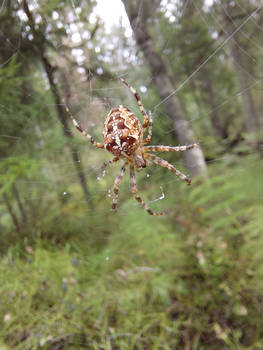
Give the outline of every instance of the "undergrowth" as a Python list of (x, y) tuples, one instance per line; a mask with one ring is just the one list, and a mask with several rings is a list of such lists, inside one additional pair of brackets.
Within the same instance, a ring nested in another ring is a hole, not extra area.
[[(22, 246), (13, 245), (3, 254), (0, 267), (1, 292), (0, 315), (0, 349), (130, 349), (194, 349), (198, 350), (247, 349), (263, 349), (262, 290), (263, 263), (262, 258), (263, 240), (262, 177), (263, 166), (258, 159), (252, 157), (235, 164), (221, 164), (221, 168), (211, 167), (209, 181), (193, 185), (190, 191), (176, 182), (176, 207), (167, 218), (153, 218), (127, 201), (116, 216), (106, 215), (102, 223), (99, 215), (84, 219), (78, 206), (73, 200), (65, 204), (60, 229), (66, 236), (62, 239), (52, 231), (52, 223), (45, 220), (47, 232), (39, 234), (31, 241), (24, 239)], [(173, 194), (175, 183), (171, 182), (168, 190)], [(172, 208), (173, 200), (171, 195), (167, 202)]]

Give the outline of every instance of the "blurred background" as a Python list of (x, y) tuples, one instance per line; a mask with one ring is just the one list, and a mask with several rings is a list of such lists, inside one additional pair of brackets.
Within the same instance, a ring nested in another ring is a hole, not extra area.
[[(263, 5), (261, 0), (63, 0), (0, 0), (0, 296), (0, 350), (23, 349), (147, 349), (182, 350), (263, 349), (263, 237), (262, 134), (263, 116)], [(113, 157), (107, 152), (96, 148), (74, 128), (65, 110), (66, 103), (80, 124), (101, 143), (104, 121), (111, 108), (119, 104), (127, 106), (143, 121), (135, 98), (120, 81), (124, 77), (139, 93), (147, 111), (151, 111), (154, 120), (152, 145), (182, 145), (199, 141), (200, 148), (186, 152), (160, 155), (194, 180), (189, 187), (166, 169), (153, 165), (136, 174), (139, 193), (154, 211), (170, 210), (166, 217), (151, 217), (132, 197), (127, 173), (121, 184), (117, 214), (111, 212), (112, 188), (121, 163), (113, 164), (102, 172), (102, 164)]]

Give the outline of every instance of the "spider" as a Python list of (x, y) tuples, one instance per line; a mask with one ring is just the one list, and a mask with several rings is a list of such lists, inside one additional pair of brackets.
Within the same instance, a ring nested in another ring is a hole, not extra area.
[[(104, 149), (114, 155), (114, 158), (104, 163), (102, 167), (106, 167), (112, 163), (117, 162), (121, 159), (125, 160), (114, 182), (113, 193), (112, 210), (116, 211), (117, 204), (118, 200), (119, 186), (128, 165), (130, 166), (130, 185), (132, 194), (142, 207), (151, 215), (157, 216), (166, 214), (166, 211), (156, 213), (152, 211), (137, 193), (135, 170), (140, 170), (153, 162), (154, 163), (168, 169), (181, 179), (185, 181), (190, 185), (191, 181), (190, 179), (165, 160), (154, 155), (148, 152), (169, 152), (184, 151), (192, 149), (199, 145), (196, 143), (182, 146), (146, 145), (151, 141), (153, 122), (151, 115), (146, 113), (139, 95), (134, 88), (130, 85), (121, 77), (120, 81), (127, 86), (136, 99), (141, 112), (144, 118), (142, 125), (137, 117), (125, 106), (119, 105), (111, 109), (105, 121), (103, 134), (104, 138), (104, 143), (99, 143), (95, 141), (93, 137), (84, 130), (73, 116), (68, 107), (65, 105), (66, 111), (76, 129), (89, 139), (92, 145), (98, 148)], [(148, 126), (148, 136), (143, 140), (143, 134)]]

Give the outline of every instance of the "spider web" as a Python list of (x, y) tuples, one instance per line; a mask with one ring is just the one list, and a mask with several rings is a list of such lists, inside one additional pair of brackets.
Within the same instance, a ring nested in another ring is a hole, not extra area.
[[(234, 39), (234, 35), (237, 33), (251, 41), (257, 50), (262, 50), (262, 46), (250, 37), (248, 39), (245, 29), (245, 25), (249, 22), (253, 24), (256, 30), (263, 32), (263, 28), (255, 21), (255, 15), (261, 11), (263, 4), (256, 7), (254, 11), (244, 18), (231, 35), (228, 36), (222, 41), (218, 39), (218, 45), (208, 53), (206, 58), (183, 80), (178, 83), (177, 86), (171, 94), (151, 107), (152, 114), (156, 125), (159, 119), (164, 117), (159, 108), (170, 98), (174, 95), (179, 93), (199, 72), (203, 70), (210, 61), (223, 50), (225, 50), (229, 42)], [(110, 109), (114, 105), (123, 103), (120, 97), (123, 87), (118, 83), (114, 86), (94, 89), (90, 83), (88, 95), (90, 104), (97, 102), (96, 93), (102, 93), (106, 96), (104, 100), (100, 99), (99, 104), (103, 103), (106, 111)], [(199, 121), (207, 118), (215, 111), (220, 111), (223, 107), (232, 103), (237, 103), (237, 99), (248, 90), (257, 87), (262, 88), (262, 77), (256, 78), (252, 76), (252, 81), (246, 88), (239, 90), (217, 105), (207, 113), (191, 116), (188, 119), (192, 127)], [(111, 166), (101, 174), (100, 169), (100, 163), (104, 157), (101, 157), (97, 165), (93, 166), (94, 171), (93, 176), (97, 177), (98, 185), (95, 192), (102, 192), (109, 198), (112, 196), (111, 187), (105, 188), (99, 184), (104, 181), (105, 176), (112, 172), (116, 174), (116, 170), (119, 166)], [(114, 27), (118, 26), (118, 19), (107, 16), (107, 9), (103, 14), (102, 10), (106, 3), (105, 1), (101, 0), (91, 20), (95, 20), (95, 16), (102, 15), (102, 20), (106, 21), (106, 31), (110, 32)], [(57, 151), (58, 165), (64, 178), (70, 181), (76, 181), (75, 170), (71, 160), (60, 162), (60, 151)], [(152, 204), (159, 200), (165, 200), (166, 196), (165, 189), (165, 184), (179, 180), (168, 175), (168, 179), (161, 179), (161, 184), (157, 185), (156, 192), (149, 200)], [(122, 18), (121, 25), (127, 33), (127, 40), (130, 45), (134, 45), (132, 34), (124, 8), (120, 0), (115, 0), (117, 7)], [(77, 26), (73, 26), (70, 30), (72, 41), (78, 43), (81, 39), (81, 35)], [(140, 94), (143, 101), (146, 95), (148, 90), (152, 82), (148, 76), (147, 86), (135, 87)], [(14, 54), (4, 62), (1, 62), (0, 67), (5, 67), (10, 61), (15, 54), (23, 55), (19, 49), (21, 44), (17, 42), (17, 47), (14, 47)], [(119, 76), (128, 77), (132, 68), (128, 61), (121, 74), (115, 74), (117, 80)], [(145, 171), (145, 174), (140, 176), (147, 184), (150, 180), (153, 174), (150, 168)], [(72, 12), (75, 16), (75, 18), (79, 18), (79, 9), (74, 0), (71, 0)], [(79, 71), (83, 72), (81, 68), (82, 56), (81, 52), (75, 50), (75, 58), (77, 63), (79, 63)], [(21, 141), (19, 137), (12, 135), (1, 134), (0, 137), (5, 138), (9, 138), (15, 142)], [(199, 13), (205, 25), (209, 28), (209, 23), (196, 4), (194, 6)], [(242, 49), (245, 53), (252, 64), (259, 64), (258, 60), (250, 55), (246, 50)], [(102, 111), (97, 119), (102, 129), (105, 111)], [(154, 178), (161, 178), (162, 170), (158, 168), (154, 168)], [(168, 135), (174, 132), (174, 128), (170, 127), (169, 129), (163, 130), (164, 134)], [(31, 197), (30, 192), (26, 201), (39, 201), (38, 197)], [(209, 162), (220, 162), (229, 156), (225, 156), (214, 159)], [(202, 140), (202, 136), (197, 134), (197, 138), (205, 148), (206, 142)], [(77, 90), (84, 82), (73, 82)], [(2, 111), (8, 110), (8, 106), (0, 104)], [(62, 195), (67, 196), (68, 192), (66, 188), (61, 191)], [(163, 48), (163, 52), (168, 47), (169, 41), (169, 37)], [(185, 9), (188, 1), (186, 1), (181, 13), (183, 18)], [(241, 10), (245, 10), (237, 0), (235, 3)], [(96, 122), (90, 121), (87, 126), (92, 128)], [(182, 157), (175, 160), (179, 161), (179, 169), (182, 165)], [(3, 1), (0, 8), (1, 11), (7, 4)], [(162, 1), (163, 8), (167, 7), (167, 1)], [(21, 22), (25, 19), (24, 14), (20, 13)], [(32, 7), (37, 6), (37, 1), (32, 1)], [(213, 2), (206, 1), (207, 6), (211, 6)], [(167, 17), (172, 16), (167, 8)], [(105, 155), (105, 160), (109, 159), (109, 155)], [(93, 212), (89, 215), (100, 215)], [(6, 36), (6, 42), (11, 41)], [(84, 169), (90, 167), (84, 165)], [(44, 108), (53, 106), (42, 106)], [(135, 59), (135, 56), (129, 59)], [(55, 123), (60, 124), (56, 120)], [(245, 72), (250, 75), (248, 71)]]
[[(90, 217), (100, 217), (107, 212), (110, 212), (112, 196), (112, 188), (114, 179), (118, 171), (120, 164), (110, 166), (102, 173), (101, 168), (103, 161), (110, 159), (110, 155), (97, 150), (91, 150), (92, 146), (84, 140), (86, 144), (86, 151), (90, 156), (84, 156), (82, 148), (79, 160), (82, 164), (87, 177), (92, 176), (96, 183), (96, 187), (91, 189), (91, 198), (100, 194), (107, 199), (108, 207), (103, 213), (88, 208), (86, 215)], [(258, 32), (263, 30), (254, 18), (263, 8), (263, 3), (246, 17), (242, 21), (232, 34), (222, 41), (218, 37), (218, 43), (217, 47), (208, 52), (207, 56), (186, 78), (179, 82), (174, 90), (170, 95), (154, 104), (151, 108), (154, 119), (154, 127), (158, 124), (160, 119), (164, 117), (161, 108), (168, 99), (177, 94), (193, 80), (209, 63), (212, 59), (226, 49), (229, 42), (234, 39), (234, 34), (239, 33), (242, 38), (250, 41), (257, 51), (262, 51), (261, 57), (263, 58), (263, 47), (252, 38), (247, 36), (245, 27), (247, 23), (252, 24)], [(169, 173), (165, 179), (163, 175), (163, 170), (159, 167), (150, 167), (139, 174), (137, 182), (139, 193), (152, 208), (158, 202), (162, 201), (162, 207), (166, 208), (166, 199), (175, 195), (166, 191), (169, 184), (174, 183), (176, 187), (179, 180)], [(95, 90), (90, 82), (88, 94), (90, 105), (103, 104), (106, 110), (99, 109), (99, 114), (96, 120), (87, 122), (87, 127), (92, 128), (96, 132), (102, 128), (106, 113), (115, 105), (124, 103), (122, 99), (124, 88), (118, 82)], [(66, 185), (59, 186), (61, 197), (70, 198), (69, 184), (78, 184), (76, 177), (76, 171), (71, 158), (65, 161), (64, 151), (55, 151), (57, 160), (55, 169), (40, 169), (49, 174), (55, 171), (56, 176), (63, 179)], [(252, 80), (245, 89), (238, 90), (207, 113), (198, 113), (188, 118), (190, 125), (194, 128), (196, 123), (207, 118), (215, 111), (219, 112), (227, 105), (238, 103), (238, 98), (247, 91), (256, 87), (262, 92), (263, 77), (252, 77)], [(44, 186), (50, 184), (48, 179), (43, 180), (42, 172), (37, 180), (21, 180), (21, 183), (26, 183), (29, 187), (28, 194), (22, 199), (28, 203), (37, 204), (39, 200), (51, 197), (49, 193), (39, 196), (29, 189), (39, 184)], [(122, 73), (115, 72), (116, 81), (120, 76), (127, 77), (132, 76), (134, 68), (132, 62), (139, 60), (134, 52), (134, 56), (122, 58), (122, 62), (128, 62), (123, 66)], [(116, 6), (121, 9), (122, 21), (121, 25), (126, 27), (128, 45), (135, 46), (122, 3), (116, 0)], [(152, 83), (151, 78), (147, 77), (146, 85), (135, 86), (144, 102)], [(120, 188), (119, 198), (121, 206), (124, 202), (121, 197), (130, 198), (125, 193), (129, 184), (127, 173)], [(129, 206), (124, 208), (119, 207), (118, 215), (124, 220), (127, 212), (137, 206), (137, 202), (129, 201)], [(81, 40), (78, 26), (72, 26), (70, 35), (73, 41), (77, 43)], [(146, 199), (140, 185), (144, 183), (145, 186), (155, 183), (152, 194)], [(81, 66), (83, 52), (75, 51), (75, 58), (79, 66), (79, 72), (83, 73)], [(23, 142), (19, 136), (2, 134), (0, 138), (8, 138), (13, 142)], [(242, 48), (251, 64), (260, 65), (259, 61), (248, 52)], [(227, 154), (206, 162), (209, 163), (223, 163), (229, 156)], [(112, 25), (118, 26), (118, 20), (111, 24), (108, 16), (102, 19), (107, 21), (106, 30), (113, 31)], [(197, 132), (196, 137), (204, 148), (211, 145)], [(72, 0), (72, 13), (79, 19), (78, 5)], [(181, 155), (176, 157), (176, 164), (180, 170), (184, 167)], [(75, 89), (80, 90), (82, 86), (86, 86), (83, 81), (73, 82)], [(174, 134), (174, 127), (162, 130), (165, 135)], [(253, 167), (256, 161), (252, 159), (246, 161), (245, 167)], [(0, 68), (5, 67), (11, 61), (12, 55), (4, 62), (0, 62)], [(9, 111), (9, 106), (0, 104), (2, 119), (4, 111)], [(204, 15), (200, 15), (203, 22), (210, 29), (208, 20)], [(18, 42), (13, 55), (17, 54), (21, 55), (20, 46)], [(6, 5), (6, 1), (2, 1), (0, 13)], [(164, 46), (163, 51), (169, 46), (169, 37)], [(102, 94), (106, 97), (97, 99), (97, 93)], [(244, 10), (239, 2), (235, 1), (236, 6)], [(59, 122), (53, 118), (52, 122), (60, 127)], [(79, 115), (85, 114), (81, 106)], [(154, 139), (154, 130), (151, 144), (155, 144)], [(96, 9), (96, 14), (101, 14), (101, 10)], [(167, 2), (163, 1), (163, 7), (167, 6)], [(184, 15), (185, 5), (180, 16)], [(167, 16), (172, 16), (167, 9)], [(263, 199), (263, 192), (258, 196)], [(48, 107), (56, 107), (43, 105), (44, 109)], [(84, 205), (86, 200), (80, 199)], [(96, 152), (102, 152), (98, 157)], [(200, 11), (196, 3), (195, 8)], [(115, 43), (107, 43), (111, 45), (115, 46)], [(133, 97), (127, 97), (132, 101)], [(77, 137), (74, 129), (74, 137)], [(10, 38), (6, 37), (7, 43)], [(128, 51), (124, 49), (123, 54)], [(247, 75), (251, 74), (246, 70)], [(106, 3), (102, 1), (102, 6)], [(257, 152), (253, 150), (249, 153)], [(23, 21), (23, 15), (20, 20)]]
[[(177, 86), (171, 94), (151, 107), (151, 110), (155, 121), (154, 125), (158, 123), (158, 119), (164, 117), (160, 112), (160, 107), (170, 98), (174, 95), (179, 93), (213, 58), (225, 49), (229, 41), (234, 40), (234, 36), (237, 32), (243, 37), (247, 37), (245, 26), (248, 22), (253, 23), (255, 29), (263, 32), (263, 30), (255, 20), (255, 16), (262, 9), (263, 5), (256, 7), (254, 11), (244, 18), (234, 31), (222, 41), (218, 39), (218, 45), (208, 53), (206, 58), (183, 80), (178, 83)], [(123, 88), (117, 82), (115, 87), (105, 87), (98, 89), (93, 89), (90, 82), (88, 97), (91, 104), (97, 101), (96, 93), (104, 93), (106, 97), (104, 102), (100, 99), (100, 104), (103, 103), (107, 112), (114, 105), (123, 103), (119, 96)], [(245, 89), (239, 90), (205, 114), (201, 114), (189, 117), (190, 125), (193, 126), (197, 122), (208, 117), (216, 110), (220, 112), (221, 108), (232, 103), (237, 103), (237, 98), (250, 89), (257, 87), (262, 88), (262, 77), (258, 78), (252, 77), (252, 82)], [(95, 8), (95, 15), (90, 19), (95, 21), (95, 16), (101, 15), (106, 24), (106, 32), (109, 32), (118, 25), (118, 19), (107, 16), (107, 8), (103, 14), (102, 10), (106, 5), (106, 1), (100, 0), (97, 8)], [(100, 182), (104, 180), (105, 176), (112, 172), (116, 173), (116, 169), (120, 166), (112, 166), (102, 173), (100, 171), (100, 164), (92, 166), (93, 167), (98, 183), (96, 191), (100, 191), (110, 198), (112, 194), (110, 188), (100, 188)], [(57, 155), (58, 159), (57, 164), (61, 169), (61, 174), (70, 181), (76, 181), (75, 174), (75, 170), (72, 164), (72, 160), (60, 162), (60, 150)], [(150, 203), (166, 199), (165, 184), (179, 180), (168, 175), (168, 181), (162, 178), (158, 188), (157, 184), (156, 194), (149, 198)], [(130, 45), (134, 45), (131, 29), (121, 1), (115, 0), (119, 15), (121, 15), (122, 19), (121, 26), (125, 28)], [(70, 34), (73, 41), (77, 43), (82, 39), (77, 25), (70, 27)], [(147, 88), (153, 83), (148, 77), (147, 86), (142, 86), (136, 87), (141, 96), (142, 100), (147, 96)], [(120, 74), (115, 74), (116, 79), (120, 76), (130, 76), (130, 68), (128, 62)], [(72, 12), (75, 16), (79, 20), (79, 9), (74, 0), (71, 0)], [(146, 183), (150, 181), (153, 173), (149, 167), (144, 176), (140, 175)], [(78, 64), (79, 62), (79, 71), (81, 72), (82, 53), (75, 49), (75, 57)], [(206, 26), (210, 29), (209, 23), (195, 3), (195, 6)], [(252, 64), (259, 64), (259, 62), (246, 51), (242, 49), (248, 57)], [(17, 142), (21, 141), (16, 135), (0, 135), (3, 138), (9, 138)], [(162, 169), (154, 168), (154, 178), (161, 178)], [(261, 46), (251, 38), (247, 38), (255, 46), (257, 50), (262, 50)], [(227, 155), (214, 159), (210, 162), (220, 162), (228, 156)], [(102, 128), (104, 118), (104, 110), (99, 116), (100, 124)], [(14, 47), (14, 54), (21, 54), (19, 47), (20, 43), (17, 43), (17, 47)], [(174, 132), (174, 128), (163, 130), (164, 134), (168, 135)], [(206, 145), (201, 136), (197, 134), (197, 138), (205, 148)], [(12, 58), (12, 56), (7, 60), (1, 63), (1, 67), (5, 67)], [(39, 201), (38, 197), (31, 198), (30, 193), (26, 200), (33, 201)], [(74, 82), (74, 86), (78, 89), (84, 83), (80, 82)], [(186, 1), (180, 16), (183, 17), (187, 3)], [(169, 37), (163, 48), (163, 52), (168, 47), (169, 41)], [(242, 10), (244, 10), (238, 1), (234, 3)], [(68, 190), (62, 190), (62, 195), (67, 196)], [(162, 1), (163, 8), (167, 7), (167, 1)], [(21, 22), (25, 19), (24, 14), (20, 13)], [(8, 106), (1, 105), (2, 110), (8, 110)], [(92, 121), (86, 126), (91, 127), (96, 124)], [(32, 7), (37, 6), (37, 1), (32, 1)], [(1, 5), (2, 10), (6, 5), (4, 0)], [(213, 2), (206, 1), (207, 6), (211, 6)], [(172, 16), (167, 8), (167, 18)], [(179, 161), (179, 169), (182, 165), (182, 157)], [(99, 215), (92, 212), (90, 215)], [(110, 158), (106, 154), (105, 159)], [(7, 43), (10, 39), (6, 37)], [(44, 109), (49, 106), (43, 106)], [(248, 71), (245, 72), (250, 75)]]

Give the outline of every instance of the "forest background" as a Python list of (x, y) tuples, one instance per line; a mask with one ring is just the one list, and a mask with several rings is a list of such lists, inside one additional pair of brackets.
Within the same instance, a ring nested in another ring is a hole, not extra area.
[[(263, 241), (262, 134), (263, 116), (263, 6), (261, 0), (128, 0), (107, 2), (102, 0), (1, 0), (0, 5), (0, 263), (0, 349), (180, 349), (254, 349), (263, 349)], [(97, 140), (101, 141), (104, 120), (111, 108), (119, 104), (127, 106), (143, 121), (136, 101), (128, 89), (118, 79), (124, 77), (139, 93), (146, 109), (151, 112), (154, 120), (152, 144), (174, 145), (200, 142), (200, 148), (186, 152), (161, 155), (193, 179), (192, 186), (187, 186), (166, 169), (152, 165), (137, 174), (138, 192), (154, 211), (170, 209), (166, 217), (152, 217), (132, 197), (127, 174), (121, 183), (117, 214), (110, 211), (114, 180), (119, 170), (119, 163), (110, 165), (104, 172), (101, 165), (112, 157), (107, 151), (96, 149), (73, 126), (65, 110), (65, 103), (76, 118)], [(119, 21), (111, 22), (119, 11), (122, 15)]]

